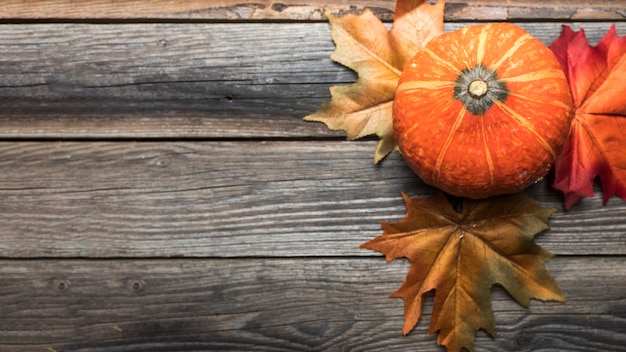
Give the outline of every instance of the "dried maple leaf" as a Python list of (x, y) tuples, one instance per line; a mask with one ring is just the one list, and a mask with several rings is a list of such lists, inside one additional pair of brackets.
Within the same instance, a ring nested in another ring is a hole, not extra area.
[(555, 180), (554, 187), (565, 193), (565, 207), (569, 208), (581, 198), (585, 196), (593, 196), (593, 180), (599, 176), (603, 189), (605, 202), (614, 194), (626, 200), (626, 87), (623, 80), (626, 75), (626, 37), (618, 37), (614, 25), (610, 29), (594, 48), (589, 44), (582, 29), (577, 33), (565, 25), (562, 34), (550, 47), (558, 58), (567, 76), (574, 102), (574, 116), (569, 136), (563, 151), (555, 161)]
[(443, 194), (425, 199), (413, 199), (404, 195), (407, 211), (405, 218), (394, 224), (383, 223), (384, 233), (360, 247), (384, 253), (388, 261), (403, 257), (407, 258), (412, 265), (403, 284), (391, 297), (403, 297), (405, 321), (403, 333), (408, 334), (418, 322), (421, 312), (423, 294), (435, 289), (435, 294), (430, 333), (439, 332), (438, 343), (446, 346), (448, 351), (473, 350), (474, 335), (478, 329), (483, 329), (495, 337), (495, 330), (490, 301), (490, 288), (496, 284), (502, 285), (518, 303), (526, 307), (530, 299), (565, 301), (560, 291), (543, 264), (552, 255), (534, 243), (533, 239), (536, 234), (548, 229), (547, 220), (555, 210), (541, 207), (530, 198), (522, 193), (482, 200), (464, 200), (461, 212), (456, 212)]
[(377, 135), (379, 139), (374, 158), (376, 163), (397, 147), (393, 136), (392, 105), (399, 77), (406, 62), (432, 38), (443, 32), (443, 16), (444, 0), (432, 6), (423, 0), (397, 1), (393, 27), (389, 30), (369, 9), (360, 15), (349, 15), (339, 18), (328, 15), (332, 28), (332, 37), (336, 45), (336, 49), (331, 56), (333, 60), (354, 70), (358, 75), (357, 81), (352, 85), (331, 87), (331, 101), (321, 106), (317, 112), (304, 118), (309, 121), (317, 121), (325, 123), (330, 130), (345, 130), (348, 139), (352, 140), (371, 135)]

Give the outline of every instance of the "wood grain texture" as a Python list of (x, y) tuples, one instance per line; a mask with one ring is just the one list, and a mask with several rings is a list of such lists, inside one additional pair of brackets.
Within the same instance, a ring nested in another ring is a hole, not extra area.
[[(226, 20), (230, 21), (251, 20), (297, 20), (306, 21), (325, 20), (324, 11), (339, 15), (350, 13), (359, 13), (368, 8), (376, 13), (381, 19), (392, 21), (396, 2), (392, 0), (355, 0), (348, 2), (336, 0), (327, 1), (273, 0), (203, 0), (180, 1), (164, 0), (159, 1), (139, 0), (119, 2), (108, 0), (29, 0), (27, 7), (22, 0), (4, 0), (0, 6), (0, 19), (113, 19), (206, 20)], [(552, 20), (626, 20), (626, 4), (620, 0), (591, 1), (587, 0), (568, 0), (554, 1), (528, 0), (509, 2), (494, 0), (446, 0), (445, 19), (449, 21), (470, 20), (513, 20), (517, 19)]]
[[(329, 57), (334, 49), (328, 23), (169, 24), (118, 24), (114, 25), (64, 24), (0, 25), (0, 118), (2, 122), (0, 138), (265, 138), (341, 137), (344, 133), (328, 131), (321, 123), (301, 124), (300, 118), (313, 112), (329, 98), (329, 86), (353, 83), (356, 78), (352, 71), (332, 62)], [(545, 43), (551, 43), (560, 33), (562, 23), (520, 23)], [(584, 27), (591, 42), (595, 42), (610, 28), (610, 23), (587, 23)], [(457, 29), (469, 23), (446, 24), (446, 30)], [(626, 34), (626, 23), (618, 23), (619, 34)], [(250, 40), (261, 33), (263, 40)]]
[[(401, 192), (416, 196), (432, 195), (436, 191), (426, 186), (410, 171), (397, 153), (392, 155), (378, 167), (371, 162), (374, 142), (293, 141), (284, 142), (0, 142), (0, 239), (0, 257), (152, 257), (363, 256), (375, 254), (357, 249), (358, 245), (381, 233), (380, 221), (398, 221), (405, 213)], [(538, 243), (556, 254), (626, 254), (626, 203), (617, 199), (602, 207), (601, 196), (584, 200), (565, 213), (561, 197), (544, 182), (528, 190), (529, 194), (543, 205), (560, 209), (550, 220), (552, 230), (539, 237)]]
[[(433, 296), (426, 298), (423, 319), (409, 336), (401, 336), (403, 301), (386, 297), (398, 288), (408, 269), (403, 261), (386, 264), (383, 258), (351, 258), (342, 260), (332, 259), (126, 260), (113, 261), (59, 260), (0, 261), (0, 334), (0, 350), (17, 352), (26, 351), (197, 351), (218, 350), (241, 351), (383, 351), (436, 350), (436, 336), (427, 335)], [(492, 289), (492, 302), (498, 336), (495, 340), (481, 332), (477, 334), (476, 351), (624, 351), (623, 341), (626, 337), (626, 297), (623, 284), (626, 280), (622, 259), (614, 257), (558, 258), (548, 261), (548, 267), (568, 298), (567, 304), (533, 301), (528, 309), (518, 306), (500, 286)]]
[[(367, 7), (390, 25), (395, 0), (351, 1), (248, 0), (134, 1), (90, 0), (4, 0), (0, 2), (0, 334), (0, 352), (175, 351), (395, 351), (436, 350), (436, 336), (427, 335), (433, 294), (428, 297), (422, 322), (408, 337), (401, 336), (403, 302), (386, 298), (401, 285), (408, 268), (405, 260), (386, 264), (380, 255), (356, 247), (381, 232), (380, 221), (397, 221), (406, 212), (400, 193), (424, 197), (437, 192), (417, 179), (396, 152), (377, 167), (372, 162), (375, 141), (343, 142), (343, 133), (327, 131), (322, 124), (301, 121), (329, 99), (329, 86), (353, 83), (356, 74), (329, 59), (334, 47), (322, 8), (336, 15), (361, 12)], [(526, 191), (542, 205), (559, 209), (549, 221), (552, 229), (536, 237), (539, 244), (559, 256), (546, 263), (568, 300), (567, 304), (532, 302), (528, 310), (519, 306), (498, 286), (492, 293), (498, 339), (479, 331), (475, 351), (626, 351), (626, 271), (623, 264), (626, 253), (626, 202), (613, 198), (604, 206), (600, 196), (583, 200), (567, 213), (548, 179)], [(626, 34), (626, 3), (622, 0), (567, 0), (551, 1), (447, 0), (446, 31), (485, 20), (516, 21), (547, 44), (559, 36), (562, 22), (578, 28), (582, 21), (591, 42), (596, 42), (616, 20), (619, 34)]]

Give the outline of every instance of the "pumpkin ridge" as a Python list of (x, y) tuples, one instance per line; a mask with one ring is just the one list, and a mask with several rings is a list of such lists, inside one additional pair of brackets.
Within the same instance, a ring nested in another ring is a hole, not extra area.
[(498, 107), (515, 121), (533, 135), (534, 135), (543, 148), (550, 153), (553, 159), (556, 158), (556, 153), (550, 145), (536, 130), (533, 125), (528, 122), (525, 118), (505, 104), (501, 102), (494, 102)]
[(494, 186), (494, 168), (493, 159), (491, 155), (490, 150), (487, 145), (487, 140), (486, 136), (484, 123), (484, 119), (480, 119), (481, 125), (481, 132), (486, 162), (489, 170), (490, 180), (490, 184)]
[(526, 33), (526, 34), (518, 38), (508, 50), (501, 56), (500, 60), (490, 66), (491, 69), (495, 71), (499, 69), (499, 68), (505, 61), (513, 56), (515, 52), (521, 48), (527, 41), (533, 38), (530, 34)]
[(444, 158), (459, 127), (466, 114), (467, 110), (464, 105), (462, 105), (458, 115), (453, 125), (450, 130), (449, 134), (447, 136), (441, 151), (438, 156), (435, 166), (435, 174), (434, 176), (438, 183), (441, 172), (441, 167)]
[[(402, 135), (397, 137), (397, 144), (401, 144), (402, 143), (408, 139), (410, 134), (416, 129), (421, 128), (422, 126), (418, 124), (412, 124), (407, 130), (403, 131)], [(451, 99), (438, 105), (435, 109), (438, 110), (446, 110), (450, 109), (451, 105), (457, 100)]]
[(438, 63), (452, 71), (453, 75), (458, 75), (461, 70), (457, 67), (453, 65), (449, 62), (439, 56), (434, 52), (427, 47), (424, 47), (421, 52), (428, 55), (429, 56)]
[(491, 27), (492, 26), (487, 25), (487, 26), (482, 27), (478, 37), (478, 42), (477, 49), (476, 60), (478, 63), (482, 63), (484, 58), (484, 56), (486, 49), (487, 35), (488, 37), (487, 29)]
[(505, 77), (501, 78), (501, 81), (508, 82), (527, 82), (545, 79), (561, 79), (566, 80), (562, 70), (554, 68), (549, 68), (538, 71), (527, 73), (512, 77)]
[[(520, 99), (527, 100), (527, 101), (539, 104), (546, 104), (547, 103), (545, 102), (535, 99), (533, 99), (527, 96), (515, 93), (510, 93), (509, 95)], [(562, 102), (563, 101), (555, 100), (554, 101), (548, 102), (547, 104), (551, 105), (555, 107), (566, 109), (567, 111), (571, 111), (571, 106)]]
[(505, 23), (493, 23), (466, 27), (434, 38), (406, 64), (397, 84), (392, 113), (394, 133), (400, 152), (410, 168), (426, 183), (458, 197), (481, 198), (520, 191), (545, 176), (565, 142), (572, 118), (571, 96), (568, 81), (553, 53), (542, 43), (519, 26)]
[(404, 82), (399, 85), (396, 91), (397, 92), (403, 91), (412, 92), (416, 91), (420, 89), (435, 90), (452, 87), (456, 84), (452, 81), (410, 81), (408, 82)]

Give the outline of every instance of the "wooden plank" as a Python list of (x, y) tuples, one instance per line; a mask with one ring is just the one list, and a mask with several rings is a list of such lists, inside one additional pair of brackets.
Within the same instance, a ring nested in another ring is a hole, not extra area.
[[(334, 49), (328, 23), (164, 24), (105, 25), (83, 24), (52, 24), (0, 25), (0, 117), (3, 121), (0, 138), (171, 138), (340, 137), (342, 133), (329, 131), (320, 123), (302, 124), (300, 118), (315, 111), (321, 104), (329, 100), (329, 86), (353, 83), (356, 77), (350, 70), (332, 62), (329, 57)], [(521, 23), (531, 32), (548, 44), (560, 34), (561, 23)], [(586, 23), (584, 27), (591, 41), (595, 42), (609, 29), (610, 23)], [(468, 23), (446, 24), (447, 31), (458, 28)], [(618, 23), (618, 31), (626, 34), (626, 23)], [(262, 32), (264, 40), (251, 40), (251, 36)]]
[[(0, 257), (26, 258), (33, 257), (124, 257), (355, 256), (371, 256), (375, 253), (357, 249), (358, 245), (381, 233), (379, 221), (397, 221), (405, 215), (402, 191), (414, 196), (426, 196), (437, 192), (418, 181), (396, 152), (377, 167), (372, 161), (374, 142), (293, 141), (283, 142), (0, 142)], [(620, 199), (613, 199), (604, 207), (600, 196), (582, 201), (567, 213), (562, 210), (562, 198), (545, 181), (527, 190), (542, 205), (559, 209), (551, 220), (552, 230), (538, 238), (538, 243), (556, 254), (626, 254), (626, 204)]]
[[(426, 334), (432, 308), (432, 294), (427, 298), (423, 317), (417, 328), (408, 336), (401, 335), (403, 301), (387, 298), (401, 283), (408, 267), (402, 262), (386, 264), (382, 258), (335, 259), (158, 260), (68, 260), (0, 261), (0, 334), (0, 350), (16, 352), (27, 351), (143, 351), (270, 350), (274, 351), (367, 350), (436, 350), (436, 337)], [(626, 303), (625, 290), (626, 274), (621, 257), (558, 257), (548, 262), (549, 269), (567, 297), (567, 304), (532, 301), (528, 310), (519, 306), (498, 286), (491, 291), (498, 338), (492, 339), (482, 332), (477, 335), (476, 351), (527, 351), (548, 350), (571, 351), (623, 351), (626, 338)]]
[[(279, 2), (267, 0), (193, 0), (184, 2), (168, 0), (155, 1), (141, 0), (118, 2), (107, 0), (30, 0), (26, 6), (22, 0), (4, 0), (0, 6), (0, 19), (110, 19), (207, 20), (226, 20), (230, 21), (249, 20), (295, 20), (312, 21), (325, 19), (324, 11), (337, 15), (348, 13), (360, 13), (366, 8), (373, 10), (381, 19), (392, 21), (395, 4), (395, 0), (353, 0), (349, 2), (334, 0), (316, 1), (283, 0)], [(446, 0), (445, 18), (449, 21), (477, 20), (514, 20), (518, 19), (551, 20), (626, 20), (626, 4), (621, 0), (605, 0), (601, 1), (573, 0), (554, 2), (547, 2), (539, 0), (530, 0), (511, 2), (504, 2), (496, 0)]]

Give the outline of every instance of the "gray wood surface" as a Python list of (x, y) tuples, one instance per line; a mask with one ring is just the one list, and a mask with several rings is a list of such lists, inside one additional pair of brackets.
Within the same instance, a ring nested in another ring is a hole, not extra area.
[[(401, 192), (425, 197), (436, 192), (414, 176), (396, 152), (377, 166), (372, 163), (375, 141), (345, 142), (343, 134), (301, 119), (329, 99), (329, 86), (353, 83), (356, 74), (329, 59), (334, 47), (322, 9), (335, 14), (358, 13), (367, 7), (388, 23), (393, 17), (394, 0), (354, 1), (275, 1), (209, 0), (175, 1), (41, 0), (5, 0), (0, 3), (0, 352), (265, 350), (270, 351), (440, 351), (435, 336), (427, 334), (433, 295), (429, 293), (422, 322), (409, 336), (402, 336), (402, 301), (387, 297), (400, 286), (408, 268), (405, 260), (386, 264), (382, 256), (356, 247), (381, 232), (380, 221), (397, 221), (405, 215)], [(498, 338), (478, 332), (475, 351), (626, 351), (626, 202), (612, 197), (604, 206), (598, 186), (595, 197), (582, 200), (569, 211), (563, 211), (562, 196), (551, 188), (549, 178), (526, 191), (542, 205), (559, 209), (548, 222), (552, 228), (536, 238), (538, 243), (558, 256), (546, 264), (568, 300), (567, 304), (533, 301), (528, 309), (518, 306), (500, 286), (491, 291)], [(518, 23), (547, 44), (559, 36), (562, 23), (584, 29), (594, 44), (616, 20), (619, 34), (626, 35), (626, 3), (622, 0), (505, 1), (491, 0), (447, 0), (446, 31), (485, 20), (506, 20)]]
[[(3, 350), (16, 352), (27, 351), (196, 351), (217, 350), (240, 351), (347, 351), (436, 351), (436, 336), (427, 334), (433, 297), (426, 298), (425, 317), (408, 337), (401, 335), (403, 302), (386, 297), (400, 285), (407, 268), (403, 261), (385, 264), (383, 258), (303, 259), (266, 259), (132, 260), (0, 261), (0, 328)], [(518, 306), (501, 287), (492, 289), (492, 303), (498, 335), (495, 340), (483, 332), (477, 334), (475, 351), (623, 351), (626, 332), (623, 328), (626, 299), (623, 288), (626, 275), (621, 257), (589, 257), (582, 261), (577, 257), (558, 257), (548, 262), (548, 267), (568, 299), (568, 303), (532, 302), (528, 309)], [(587, 274), (580, 272), (583, 261)]]
[[(4, 0), (0, 6), (0, 19), (29, 19), (33, 20), (50, 19), (106, 20), (111, 19), (159, 20), (168, 19), (236, 21), (257, 20), (291, 20), (306, 21), (325, 20), (324, 12), (328, 12), (338, 15), (349, 13), (359, 13), (368, 7), (384, 20), (392, 20), (395, 7), (395, 0), (358, 0), (346, 1), (310, 0), (306, 1), (294, 0), (271, 1), (267, 0), (189, 0), (185, 1), (163, 0), (138, 0), (117, 2), (106, 0), (29, 0), (26, 7), (23, 0)], [(577, 0), (546, 1), (534, 0), (502, 1), (498, 0), (446, 0), (445, 17), (446, 21), (465, 20), (513, 20), (517, 19), (550, 20), (558, 19), (567, 20), (624, 20), (626, 16), (626, 3), (622, 0), (603, 0), (599, 1)]]
[[(362, 256), (375, 254), (356, 248), (381, 232), (380, 221), (398, 221), (405, 212), (401, 191), (413, 196), (433, 195), (437, 191), (426, 186), (410, 171), (397, 152), (377, 167), (372, 161), (373, 142), (312, 141), (270, 142), (233, 141), (225, 142), (0, 142), (0, 229), (0, 255), (10, 257), (125, 257), (188, 256), (192, 257), (301, 256)], [(560, 209), (550, 220), (551, 230), (538, 238), (539, 243), (558, 255), (586, 254), (625, 255), (626, 203), (616, 198), (604, 207), (600, 198), (585, 199), (568, 212), (563, 211), (562, 196), (551, 189), (548, 182), (542, 182), (526, 191), (544, 206)]]
[[(322, 124), (300, 122), (300, 118), (315, 111), (318, 106), (329, 99), (329, 86), (347, 84), (356, 80), (353, 72), (331, 61), (329, 57), (334, 49), (328, 23), (245, 23), (193, 24), (181, 23), (115, 24), (70, 24), (21, 24), (0, 25), (0, 116), (3, 121), (0, 138), (238, 138), (337, 137), (343, 134), (328, 131)], [(548, 44), (558, 37), (563, 23), (518, 23)], [(587, 36), (594, 44), (610, 28), (610, 22), (584, 24)], [(449, 23), (445, 30), (454, 30), (470, 23)], [(626, 35), (626, 23), (617, 23), (619, 32)], [(576, 30), (580, 24), (571, 24)]]

